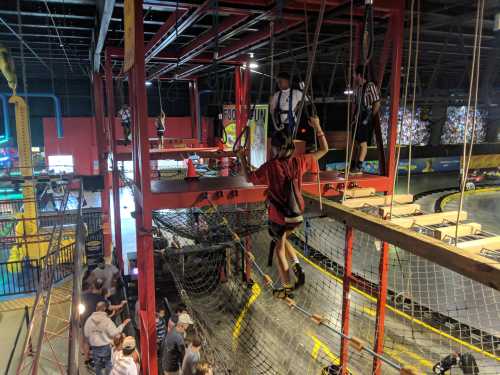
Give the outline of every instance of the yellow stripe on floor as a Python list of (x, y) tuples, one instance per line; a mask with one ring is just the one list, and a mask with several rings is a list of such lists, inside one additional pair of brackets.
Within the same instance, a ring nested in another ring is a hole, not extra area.
[[(459, 339), (428, 324), (405, 313), (387, 304), (385, 306), (388, 310), (405, 319), (447, 339), (455, 342), (467, 348), (497, 361), (500, 361), (500, 357), (485, 351), (469, 343)], [(332, 274), (320, 266), (309, 259), (299, 252), (296, 254), (308, 264), (330, 279), (334, 280), (343, 285), (343, 280), (340, 278)], [(372, 302), (377, 302), (376, 298), (361, 290), (355, 287), (351, 287), (351, 290), (364, 297)]]
[(250, 308), (255, 302), (261, 293), (261, 288), (257, 282), (254, 282), (252, 287), (251, 294), (248, 300), (239, 315), (235, 323), (232, 334), (232, 338), (233, 350), (236, 350), (238, 345), (238, 340), (241, 333), (241, 327), (247, 313)]
[[(311, 352), (311, 357), (317, 362), (320, 351), (324, 353), (327, 356), (330, 363), (339, 366), (340, 364), (340, 358), (333, 354), (327, 344), (322, 341), (316, 336), (310, 333), (307, 335), (312, 339), (314, 344), (313, 348)], [(351, 370), (347, 370), (349, 374), (355, 374)]]

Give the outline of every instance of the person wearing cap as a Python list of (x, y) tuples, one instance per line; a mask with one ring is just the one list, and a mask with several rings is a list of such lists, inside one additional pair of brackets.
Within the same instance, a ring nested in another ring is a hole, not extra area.
[[(237, 154), (240, 159), (243, 172), (247, 180), (255, 185), (268, 185), (267, 193), (268, 207), (269, 232), (274, 244), (273, 251), (277, 258), (277, 265), (282, 287), (274, 289), (273, 293), (276, 297), (281, 298), (293, 297), (292, 291), (305, 283), (305, 275), (300, 265), (296, 252), (292, 245), (288, 242), (287, 238), (303, 221), (304, 202), (302, 196), (302, 178), (307, 169), (307, 155), (293, 155), (294, 149), (294, 144), (292, 139), (286, 131), (275, 132), (271, 139), (271, 153), (272, 159), (266, 162), (255, 171), (251, 171), (251, 167), (247, 159), (245, 149)], [(319, 142), (319, 147), (316, 152), (309, 154), (313, 159), (318, 160), (328, 152), (328, 145), (318, 117), (312, 117), (308, 120), (310, 126), (314, 128)], [(294, 262), (293, 271), (296, 279), (293, 285), (290, 281), (288, 258)]]
[(116, 357), (110, 375), (138, 375), (139, 373), (138, 367), (134, 359), (134, 357), (136, 350), (136, 345), (135, 338), (131, 336), (128, 336), (124, 338), (122, 345), (121, 355)]
[(213, 375), (213, 370), (211, 365), (207, 362), (199, 362), (196, 366), (195, 370), (194, 375)]
[(271, 98), (270, 109), (276, 130), (285, 130), (291, 135), (298, 123), (297, 114), (299, 104), (302, 99), (303, 95), (302, 91), (291, 87), (291, 78), (289, 72), (280, 72), (277, 77), (278, 90)]
[(174, 329), (168, 333), (164, 341), (162, 351), (161, 360), (163, 375), (179, 375), (185, 354), (185, 348), (184, 335), (188, 328), (193, 322), (187, 313), (181, 313), (178, 317), (178, 321)]
[(111, 344), (115, 336), (121, 333), (126, 325), (130, 322), (130, 319), (124, 320), (122, 324), (116, 326), (114, 322), (109, 318), (106, 312), (107, 304), (101, 301), (97, 303), (96, 310), (86, 321), (84, 327), (84, 334), (90, 345), (95, 368), (96, 375), (109, 374), (111, 367), (111, 359), (112, 353)]

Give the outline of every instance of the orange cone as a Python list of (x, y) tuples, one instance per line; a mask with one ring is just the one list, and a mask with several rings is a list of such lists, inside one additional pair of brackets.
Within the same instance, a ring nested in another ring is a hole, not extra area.
[(188, 159), (188, 165), (187, 174), (185, 178), (185, 180), (197, 180), (199, 177), (196, 172), (192, 159)]

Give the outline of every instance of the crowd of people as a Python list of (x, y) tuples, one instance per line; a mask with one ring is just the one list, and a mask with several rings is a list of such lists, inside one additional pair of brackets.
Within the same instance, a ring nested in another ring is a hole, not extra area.
[[(410, 137), (412, 141), (412, 145), (427, 145), (430, 140), (431, 124), (427, 117), (428, 116), (423, 116), (423, 110), (419, 107), (417, 107), (413, 116), (413, 122), (412, 117), (411, 108), (408, 108), (404, 116), (404, 121), (402, 125), (403, 117), (403, 110), (401, 107), (398, 114), (398, 126), (400, 127), (401, 137), (400, 144), (406, 145), (410, 145)], [(388, 107), (384, 107), (381, 111), (381, 115), (380, 120), (384, 144), (387, 144), (388, 131), (390, 119), (390, 111)]]
[[(447, 119), (443, 127), (441, 138), (441, 144), (462, 144), (464, 141), (464, 133), (467, 116), (467, 106), (462, 106), (460, 107), (448, 107), (447, 114)], [(487, 125), (486, 123), (487, 113), (483, 110), (477, 110), (475, 119), (476, 123), (475, 128), (475, 134), (474, 143), (484, 142), (486, 138)], [(469, 114), (467, 138), (467, 142), (471, 141), (472, 130), (473, 126), (474, 114), (472, 110)]]
[[(83, 294), (80, 309), (80, 319), (83, 335), (82, 350), (88, 367), (92, 369), (96, 375), (136, 375), (140, 373), (141, 357), (137, 348), (136, 339), (137, 331), (132, 327), (130, 318), (121, 320), (121, 313), (127, 305), (127, 300), (120, 300), (118, 291), (121, 279), (119, 269), (110, 262), (102, 260), (98, 266), (85, 274), (82, 283)], [(158, 307), (156, 314), (156, 325), (159, 369), (161, 375), (209, 375), (214, 374), (211, 365), (201, 359), (202, 342), (193, 332), (193, 321), (187, 311), (186, 305), (180, 303), (170, 315), (163, 304)], [(136, 316), (136, 327), (139, 327)]]

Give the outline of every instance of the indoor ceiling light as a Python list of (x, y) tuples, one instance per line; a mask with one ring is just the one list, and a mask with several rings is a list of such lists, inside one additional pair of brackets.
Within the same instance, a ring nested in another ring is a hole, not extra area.
[(352, 89), (348, 88), (347, 87), (344, 91), (344, 95), (353, 95), (354, 93), (354, 91)]
[(254, 57), (254, 53), (250, 52), (252, 53), (249, 53), (249, 65), (248, 65), (250, 69), (255, 69), (259, 66)]
[(150, 86), (152, 86), (152, 82), (151, 81), (147, 81), (146, 80), (145, 85), (149, 87)]

